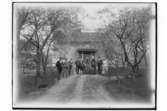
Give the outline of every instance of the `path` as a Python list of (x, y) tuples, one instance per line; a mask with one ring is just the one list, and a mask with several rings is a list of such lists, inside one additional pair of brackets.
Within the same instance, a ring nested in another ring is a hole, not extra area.
[(95, 103), (110, 102), (111, 104), (112, 98), (108, 93), (103, 87), (102, 84), (105, 83), (106, 79), (106, 78), (99, 75), (74, 75), (70, 77), (69, 78), (60, 80), (58, 84), (56, 84), (45, 92), (46, 93), (37, 100), (41, 102), (52, 103), (73, 103), (79, 103), (84, 104)]

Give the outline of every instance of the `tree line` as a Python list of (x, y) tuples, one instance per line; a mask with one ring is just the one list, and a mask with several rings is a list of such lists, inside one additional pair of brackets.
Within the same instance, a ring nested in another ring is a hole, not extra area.
[[(20, 61), (20, 63), (26, 63), (26, 59), (29, 57), (35, 64), (36, 76), (37, 79), (41, 76), (46, 74), (49, 53), (51, 49), (55, 48), (56, 40), (61, 37), (66, 36), (66, 32), (78, 26), (79, 22), (78, 23), (77, 18), (76, 9), (68, 9), (64, 8), (54, 9), (48, 8), (50, 9), (36, 8), (21, 8), (16, 10), (16, 14), (17, 36), (17, 56)], [(24, 56), (23, 60), (21, 60), (21, 56), (23, 52), (27, 52)], [(26, 58), (27, 55), (31, 55)], [(20, 66), (22, 65), (24, 64), (20, 64)]]
[[(133, 72), (137, 72), (139, 70), (139, 66), (143, 60), (146, 62), (150, 60), (146, 59), (149, 53), (150, 47), (150, 41), (149, 34), (150, 26), (151, 22), (150, 22), (153, 17), (154, 19), (154, 17), (151, 13), (151, 8), (147, 7), (148, 8), (139, 8), (141, 9), (135, 8), (127, 8), (123, 10), (120, 10), (117, 17), (114, 17), (114, 13), (113, 15), (112, 12), (110, 12), (114, 19), (108, 24), (106, 26), (103, 30), (102, 28), (103, 32), (102, 35), (107, 37), (110, 39), (109, 42), (103, 43), (106, 48), (106, 55), (110, 57), (111, 60), (115, 53), (115, 56), (121, 56), (122, 62), (122, 64), (127, 66), (130, 67)], [(120, 47), (116, 49), (120, 49), (117, 51), (115, 51), (113, 47)], [(117, 45), (115, 46), (113, 46), (112, 43), (115, 44)], [(107, 46), (111, 45), (110, 46), (110, 47)]]

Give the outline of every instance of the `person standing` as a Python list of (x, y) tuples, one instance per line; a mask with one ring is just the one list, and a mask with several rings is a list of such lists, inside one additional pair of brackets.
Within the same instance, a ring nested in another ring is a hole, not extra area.
[(73, 61), (72, 58), (71, 58), (68, 63), (69, 63), (69, 67), (68, 71), (69, 75), (70, 76), (72, 72)]
[(102, 74), (102, 68), (103, 62), (101, 58), (100, 57), (99, 55), (97, 62), (98, 72), (100, 74)]
[(56, 62), (56, 66), (58, 74), (58, 79), (59, 81), (60, 77), (62, 70), (61, 58), (58, 58), (60, 59)]
[(76, 71), (76, 74), (79, 74), (79, 61), (78, 58), (75, 62), (75, 63), (76, 69), (75, 67)]
[(102, 70), (103, 68), (102, 73), (105, 74), (108, 72), (109, 63), (107, 62), (110, 62), (106, 59), (104, 59), (103, 61)]
[(96, 74), (96, 62), (95, 57), (92, 57), (91, 64), (92, 69), (93, 67), (93, 74)]
[(68, 76), (68, 63), (67, 58), (64, 57), (62, 63), (62, 74), (61, 74), (63, 78), (67, 78)]

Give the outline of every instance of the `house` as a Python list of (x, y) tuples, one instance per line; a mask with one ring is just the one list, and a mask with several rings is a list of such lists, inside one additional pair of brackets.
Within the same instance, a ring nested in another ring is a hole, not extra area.
[(59, 57), (66, 57), (68, 59), (72, 58), (74, 61), (79, 58), (84, 58), (82, 59), (93, 57), (91, 56), (99, 57), (97, 56), (104, 57), (106, 56), (104, 54), (102, 41), (103, 37), (99, 35), (101, 34), (98, 32), (84, 32), (80, 29), (76, 29), (69, 35), (65, 38), (61, 38), (61, 40), (58, 39), (57, 42), (56, 50), (51, 52), (50, 55), (50, 61), (53, 63), (55, 63)]

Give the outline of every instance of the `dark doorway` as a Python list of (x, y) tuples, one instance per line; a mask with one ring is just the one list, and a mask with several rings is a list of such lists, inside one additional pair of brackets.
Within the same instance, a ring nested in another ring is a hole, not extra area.
[(80, 60), (81, 58), (85, 68), (84, 69), (83, 73), (86, 74), (95, 74), (96, 72), (94, 68), (92, 66), (91, 62), (93, 57), (95, 57), (97, 51), (94, 49), (78, 49), (78, 53)]
[(82, 60), (89, 59), (91, 59), (92, 56), (95, 56), (96, 52), (96, 50), (94, 49), (78, 49), (78, 52), (79, 58), (82, 58)]

